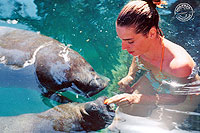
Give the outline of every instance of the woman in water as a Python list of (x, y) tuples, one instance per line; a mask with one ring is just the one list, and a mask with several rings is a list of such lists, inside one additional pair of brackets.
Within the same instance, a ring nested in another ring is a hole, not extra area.
[[(139, 1), (130, 1), (121, 11), (117, 19), (116, 24), (116, 29), (118, 37), (122, 40), (122, 49), (128, 51), (133, 57), (132, 63), (129, 69), (128, 75), (124, 78), (118, 83), (124, 90), (125, 93), (116, 95), (112, 97), (106, 101), (107, 104), (114, 103), (119, 104), (119, 110), (122, 112), (133, 115), (145, 116), (149, 116), (152, 110), (159, 105), (175, 105), (180, 103), (184, 103), (187, 98), (188, 90), (181, 91), (181, 85), (190, 83), (195, 81), (199, 79), (198, 72), (194, 74), (194, 70), (196, 67), (196, 65), (192, 58), (184, 48), (164, 38), (163, 34), (158, 24), (159, 22), (159, 15), (156, 9), (156, 5), (160, 5), (162, 2), (159, 0), (153, 0)], [(136, 73), (139, 69), (143, 69), (147, 72), (131, 87), (129, 87), (129, 83), (134, 79)], [(173, 82), (171, 81), (176, 81), (176, 84), (169, 84)], [(138, 105), (145, 105), (143, 106), (136, 106)]]

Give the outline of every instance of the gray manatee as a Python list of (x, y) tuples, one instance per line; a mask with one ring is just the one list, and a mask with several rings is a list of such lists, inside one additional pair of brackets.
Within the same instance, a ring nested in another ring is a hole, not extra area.
[(114, 116), (114, 111), (109, 105), (105, 105), (104, 103), (105, 97), (101, 97), (97, 99), (97, 100), (89, 102), (83, 103), (71, 103), (63, 104), (56, 106), (53, 108), (41, 113), (35, 114), (25, 114), (17, 116), (7, 117), (0, 117), (0, 129), (1, 133), (13, 133), (15, 132), (20, 133), (24, 132), (31, 133), (44, 133), (44, 132), (48, 133), (61, 132), (82, 131), (96, 131), (105, 128), (112, 123)]
[[(58, 91), (64, 92), (65, 91), (72, 91), (85, 97), (89, 97), (94, 95), (104, 89), (107, 85), (109, 80), (106, 78), (97, 74), (89, 63), (77, 52), (66, 46), (58, 41), (46, 36), (34, 32), (17, 29), (13, 28), (5, 27), (0, 27), (0, 62), (10, 67), (13, 71), (24, 68), (28, 66), (32, 65), (35, 72), (37, 78), (40, 84), (43, 87), (42, 92), (45, 96), (50, 97)], [(57, 99), (61, 101), (63, 100)]]

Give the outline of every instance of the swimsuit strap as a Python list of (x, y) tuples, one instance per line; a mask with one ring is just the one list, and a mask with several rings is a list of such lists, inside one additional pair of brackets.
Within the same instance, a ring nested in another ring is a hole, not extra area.
[(160, 72), (162, 72), (162, 68), (164, 57), (164, 52), (165, 50), (164, 43), (162, 43), (162, 52), (161, 59), (160, 68)]

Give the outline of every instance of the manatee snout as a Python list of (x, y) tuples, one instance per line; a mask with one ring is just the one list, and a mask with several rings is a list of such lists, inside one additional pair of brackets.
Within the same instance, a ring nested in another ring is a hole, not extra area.
[[(87, 96), (90, 97), (98, 93), (108, 86), (108, 84), (110, 80), (110, 79), (106, 77), (101, 75), (97, 75), (96, 77), (89, 82), (89, 86), (91, 86), (91, 89), (88, 91)], [(95, 90), (93, 89), (96, 88)]]
[(83, 113), (82, 111), (83, 119), (83, 120), (88, 122), (81, 123), (81, 124), (85, 131), (94, 131), (102, 129), (107, 127), (111, 124), (113, 120), (115, 115), (115, 111), (112, 109), (110, 105), (105, 105), (104, 102), (106, 98), (107, 97), (101, 96), (103, 97), (99, 97), (97, 100), (90, 102), (86, 103), (84, 107), (86, 113)]

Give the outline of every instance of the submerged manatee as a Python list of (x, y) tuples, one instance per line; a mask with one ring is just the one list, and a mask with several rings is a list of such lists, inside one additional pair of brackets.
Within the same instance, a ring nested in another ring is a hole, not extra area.
[(93, 101), (85, 103), (69, 103), (56, 106), (53, 108), (41, 113), (35, 114), (25, 114), (17, 116), (7, 117), (0, 117), (0, 131), (4, 133), (17, 132), (33, 132), (37, 133), (42, 132), (46, 132), (50, 133), (58, 131), (70, 132), (71, 131), (94, 131), (102, 129), (108, 126), (112, 121), (114, 117), (114, 112), (110, 107), (110, 106), (103, 103), (105, 99), (105, 97), (101, 97), (94, 101)]
[(10, 67), (14, 71), (17, 69), (22, 69), (25, 67), (32, 65), (34, 66), (33, 68), (36, 74), (36, 78), (37, 78), (39, 82), (45, 89), (42, 89), (44, 95), (49, 97), (53, 95), (57, 91), (63, 92), (68, 90), (84, 96), (84, 97), (88, 97), (92, 96), (96, 94), (102, 90), (107, 86), (108, 82), (107, 78), (102, 77), (97, 74), (89, 63), (78, 53), (67, 46), (53, 39), (34, 32), (5, 27), (0, 27), (0, 62)]

